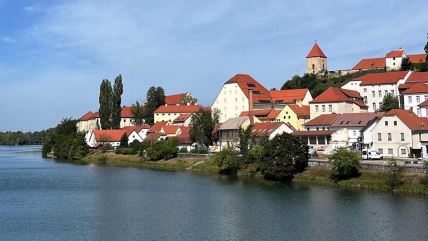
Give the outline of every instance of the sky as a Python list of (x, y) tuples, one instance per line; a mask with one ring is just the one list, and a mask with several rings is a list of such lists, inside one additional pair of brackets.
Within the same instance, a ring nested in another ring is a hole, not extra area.
[(99, 84), (104, 79), (113, 80), (118, 74), (122, 74), (124, 83), (123, 105), (129, 105), (137, 101), (144, 102), (147, 89), (151, 86), (162, 86), (168, 94), (190, 91), (203, 105), (211, 105), (224, 82), (237, 73), (248, 73), (268, 88), (280, 88), (285, 81), (297, 74), (302, 75), (305, 71), (305, 57), (316, 40), (327, 56), (329, 70), (351, 68), (362, 58), (384, 56), (388, 51), (402, 47), (409, 53), (422, 53), (428, 30), (428, 5), (425, 0), (416, 1), (339, 1), (227, 0), (208, 1), (192, 0), (122, 1), (94, 0), (48, 1), (14, 0), (0, 0), (0, 131), (11, 130), (34, 131), (53, 127), (65, 117), (78, 118), (90, 110), (97, 111), (98, 105)]

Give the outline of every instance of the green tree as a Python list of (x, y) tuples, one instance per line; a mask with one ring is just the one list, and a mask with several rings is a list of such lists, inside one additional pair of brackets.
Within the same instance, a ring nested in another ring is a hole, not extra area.
[(122, 76), (120, 75), (115, 78), (115, 79), (112, 96), (112, 100), (111, 119), (111, 128), (114, 129), (118, 129), (120, 128), (121, 114), (121, 97), (123, 93), (123, 89)]
[(231, 175), (236, 175), (236, 174), (240, 167), (239, 160), (237, 153), (232, 149), (230, 147), (219, 152), (214, 154), (212, 158), (214, 162), (220, 169), (220, 174)]
[(142, 125), (144, 123), (143, 110), (143, 106), (138, 102), (140, 101), (136, 101), (136, 103), (132, 105), (131, 109), (132, 113), (132, 122), (136, 125)]
[(124, 135), (121, 137), (120, 142), (120, 147), (124, 147), (124, 148), (128, 147), (128, 139), (129, 141), (128, 136), (125, 132)]
[(191, 141), (204, 145), (205, 147), (208, 146), (215, 141), (216, 137), (215, 129), (219, 122), (219, 116), (217, 111), (212, 112), (208, 109), (201, 108), (199, 111), (194, 114), (191, 119), (191, 123), (189, 133)]
[(395, 159), (391, 159), (388, 163), (389, 170), (388, 173), (388, 184), (391, 190), (395, 190), (401, 185), (404, 183), (403, 180), (403, 174), (405, 170), (405, 167), (398, 164), (398, 163)]
[(291, 181), (294, 177), (294, 175), (304, 171), (308, 164), (308, 146), (297, 138), (287, 133), (275, 136), (274, 138), (266, 143), (264, 149), (265, 151), (265, 155), (263, 159), (263, 164), (262, 173), (265, 179), (284, 181)]
[(162, 140), (156, 141), (148, 145), (148, 146), (145, 150), (145, 155), (147, 159), (152, 161), (156, 161), (164, 159), (166, 160), (174, 158), (177, 156), (178, 151), (177, 144), (178, 146), (178, 141), (176, 138), (172, 138), (167, 140)]
[(198, 101), (198, 99), (193, 97), (189, 94), (187, 95), (181, 100), (180, 104), (184, 105), (191, 104), (196, 104)]
[(402, 71), (410, 70), (412, 65), (412, 64), (408, 57), (406, 57), (402, 59), (401, 68)]
[(246, 128), (244, 128), (240, 127), (238, 131), (239, 139), (239, 148), (242, 156), (245, 161), (248, 161), (248, 153), (249, 151), (252, 147), (253, 138), (252, 129), (252, 125), (250, 125)]
[(111, 129), (112, 127), (111, 119), (112, 105), (112, 99), (113, 93), (111, 83), (109, 80), (105, 79), (101, 82), (100, 89), (99, 101), (100, 107), (99, 105), (100, 124), (102, 129)]
[(398, 109), (399, 107), (399, 101), (398, 97), (393, 95), (389, 93), (385, 95), (381, 104), (379, 111), (384, 112), (386, 112), (393, 109)]
[(424, 48), (425, 53), (427, 54), (426, 59), (427, 62), (428, 60), (428, 32), (427, 35), (427, 42)]
[(159, 87), (155, 87), (151, 86), (147, 92), (147, 96), (145, 105), (144, 107), (143, 116), (147, 124), (153, 124), (154, 122), (154, 111), (159, 107), (165, 104), (165, 94), (163, 88)]
[(358, 177), (360, 174), (361, 165), (360, 163), (361, 159), (361, 155), (357, 152), (351, 151), (346, 148), (342, 147), (338, 149), (329, 157), (332, 165), (332, 169), (331, 180), (337, 181), (349, 179), (354, 177)]

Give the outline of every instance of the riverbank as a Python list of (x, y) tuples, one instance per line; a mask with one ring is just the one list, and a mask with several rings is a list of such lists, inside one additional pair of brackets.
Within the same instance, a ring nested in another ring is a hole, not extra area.
[[(155, 162), (145, 160), (137, 156), (125, 155), (121, 155), (113, 153), (93, 153), (74, 163), (80, 164), (90, 164), (111, 166), (124, 167), (146, 168), (151, 169), (169, 171), (187, 171), (208, 174), (219, 174), (219, 169), (210, 159), (194, 158), (177, 158), (165, 161), (163, 160)], [(390, 188), (387, 183), (388, 177), (387, 173), (376, 171), (363, 171), (360, 177), (338, 182), (336, 183), (330, 180), (330, 169), (323, 167), (309, 167), (306, 171), (295, 176), (293, 181), (312, 184), (333, 186), (343, 188), (362, 189), (375, 191), (390, 192)], [(404, 183), (393, 192), (396, 193), (415, 194), (428, 196), (428, 185), (421, 184), (421, 180), (424, 178), (424, 174), (406, 173), (403, 176)], [(255, 165), (248, 165), (238, 171), (238, 176), (251, 176), (257, 178), (261, 178)]]

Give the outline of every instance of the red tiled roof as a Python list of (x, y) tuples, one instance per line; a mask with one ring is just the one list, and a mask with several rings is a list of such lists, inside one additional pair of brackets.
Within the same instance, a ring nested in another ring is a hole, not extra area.
[(363, 99), (359, 93), (360, 92), (334, 87), (330, 87), (310, 102), (311, 103), (325, 103), (346, 102), (352, 102), (358, 105), (360, 105), (360, 103), (356, 103), (356, 101), (361, 100)]
[(144, 129), (150, 129), (150, 126), (148, 125), (142, 125), (138, 126), (127, 126), (122, 128), (123, 131), (124, 129), (128, 136), (129, 135), (134, 131), (138, 133), (139, 132)]
[(355, 79), (361, 81), (360, 86), (373, 85), (395, 84), (401, 79), (404, 79), (406, 75), (407, 75), (409, 71), (398, 71), (394, 72), (374, 73), (364, 75), (357, 78)]
[(412, 72), (408, 78), (407, 77), (406, 83), (423, 83), (428, 82), (428, 72)]
[(424, 101), (417, 106), (425, 107), (428, 107), (428, 100), (426, 100)]
[(387, 53), (385, 57), (386, 58), (402, 57), (402, 56), (404, 52), (404, 50), (402, 49), (398, 50), (394, 50)]
[[(268, 120), (275, 119), (280, 112), (280, 110), (272, 109), (262, 109), (258, 110), (253, 110), (253, 115), (261, 120), (266, 119)], [(240, 113), (241, 118), (242, 117), (245, 116), (249, 116), (249, 111), (244, 111)]]
[(132, 112), (132, 108), (131, 107), (123, 106), (121, 109), (121, 117), (124, 118), (132, 118), (133, 116)]
[(407, 56), (409, 59), (411, 63), (419, 63), (426, 62), (427, 56), (427, 54), (415, 54), (413, 55), (407, 55)]
[(273, 103), (295, 103), (298, 101), (302, 101), (305, 97), (307, 93), (310, 90), (306, 89), (289, 89), (285, 90), (278, 90), (270, 91), (271, 98)]
[(150, 141), (155, 141), (159, 140), (159, 139), (161, 135), (160, 133), (149, 133), (144, 140), (145, 142)]
[(404, 90), (408, 89), (417, 83), (403, 83), (405, 84), (400, 84), (398, 87), (399, 90)]
[(335, 122), (338, 117), (339, 119), (340, 115), (338, 114), (323, 114), (305, 123), (304, 126), (329, 126)]
[(373, 120), (377, 118), (382, 118), (385, 113), (386, 112), (375, 112), (377, 113), (371, 112), (367, 112), (365, 113), (344, 113), (339, 116), (331, 125), (333, 127), (363, 127), (365, 126)]
[(184, 132), (180, 133), (177, 137), (177, 138), (179, 142), (179, 144), (192, 144), (192, 141), (191, 141), (189, 132)]
[(253, 94), (253, 103), (260, 103), (264, 102), (271, 103), (271, 99), (270, 92), (263, 86), (253, 78), (249, 75), (245, 74), (237, 74), (227, 81), (224, 83), (227, 84), (236, 83), (241, 89), (248, 99), (249, 97), (249, 88), (252, 88)]
[(315, 41), (315, 43), (310, 51), (306, 57), (307, 58), (318, 57), (327, 58), (326, 56), (321, 49), (317, 43)]
[(206, 107), (198, 105), (162, 105), (164, 106), (160, 106), (154, 113), (193, 113), (197, 112), (201, 109), (209, 109), (209, 107)]
[(165, 133), (167, 135), (173, 135), (177, 133), (177, 131), (180, 131), (181, 130), (179, 126), (173, 125), (166, 125), (162, 127), (161, 132)]
[(163, 122), (159, 122), (155, 123), (149, 128), (148, 133), (155, 133), (159, 132), (162, 128), (163, 127), (169, 123), (165, 121), (161, 121)]
[(300, 105), (291, 104), (289, 105), (288, 105), (293, 111), (294, 112), (295, 112), (298, 117), (306, 117), (310, 115), (310, 107), (306, 105), (298, 106)]
[(184, 122), (189, 119), (192, 115), (193, 114), (187, 113), (185, 114), (181, 114), (175, 119), (174, 120), (175, 123), (180, 122)]
[(126, 132), (126, 130), (122, 129), (118, 129), (116, 130), (95, 130), (94, 133), (97, 142), (119, 142), (120, 140)]
[(285, 123), (281, 122), (266, 122), (264, 123), (255, 123), (251, 131), (256, 136), (267, 136), (271, 134), (278, 128)]
[(296, 136), (328, 136), (337, 131), (333, 130), (319, 130), (317, 131), (296, 131), (292, 133), (291, 134), (291, 135)]
[(91, 111), (88, 112), (79, 119), (81, 121), (86, 121), (90, 119), (94, 118), (95, 113), (94, 113)]
[(428, 131), (428, 119), (426, 118), (421, 118), (417, 116), (417, 115), (410, 111), (401, 109), (394, 109), (389, 111), (384, 115), (387, 116), (397, 116), (407, 127), (413, 131)]
[(164, 101), (166, 105), (177, 105), (181, 104), (181, 102), (183, 99), (187, 94), (188, 93), (182, 93), (178, 94), (165, 96), (165, 101)]
[(422, 83), (418, 83), (411, 86), (411, 87), (403, 92), (403, 94), (409, 94), (424, 93), (428, 93), (428, 84)]
[(363, 59), (352, 68), (354, 70), (375, 69), (385, 68), (386, 64), (385, 59), (383, 58), (369, 58), (367, 59)]

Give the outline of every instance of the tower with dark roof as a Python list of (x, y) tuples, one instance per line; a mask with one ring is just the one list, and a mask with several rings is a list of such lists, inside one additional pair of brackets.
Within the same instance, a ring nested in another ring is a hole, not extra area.
[(327, 70), (327, 57), (316, 42), (315, 43), (310, 51), (306, 57), (306, 73), (317, 74), (324, 74)]

